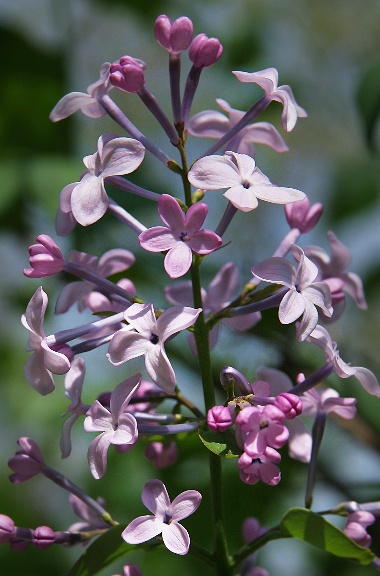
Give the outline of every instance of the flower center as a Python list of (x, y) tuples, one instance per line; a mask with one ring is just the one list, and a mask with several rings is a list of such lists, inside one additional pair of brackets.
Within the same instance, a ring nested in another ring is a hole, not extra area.
[(188, 232), (181, 232), (179, 238), (181, 241), (185, 242), (189, 241), (190, 238), (189, 237), (187, 233)]
[(171, 524), (172, 520), (172, 516), (166, 513), (166, 515), (165, 513), (164, 523), (169, 524)]
[(159, 340), (158, 336), (156, 334), (152, 333), (150, 338), (150, 342), (154, 344), (157, 344)]
[(241, 183), (243, 187), (243, 188), (248, 189), (250, 188), (250, 184), (249, 182), (245, 180), (246, 181), (242, 181), (242, 183)]

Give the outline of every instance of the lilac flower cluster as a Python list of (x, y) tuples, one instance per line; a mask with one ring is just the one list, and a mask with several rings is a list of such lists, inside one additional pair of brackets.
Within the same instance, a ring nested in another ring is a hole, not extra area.
[[(149, 68), (142, 61), (127, 55), (101, 66), (99, 79), (88, 87), (87, 93), (74, 92), (63, 97), (51, 112), (50, 120), (59, 121), (78, 111), (94, 119), (108, 114), (123, 135), (107, 133), (99, 136), (96, 152), (83, 158), (86, 170), (78, 180), (62, 188), (56, 219), (57, 236), (69, 235), (76, 225), (91, 226), (108, 213), (136, 233), (136, 247), (150, 252), (157, 261), (164, 255), (163, 268), (171, 281), (163, 292), (170, 306), (160, 310), (134, 287), (132, 267), (136, 259), (129, 246), (111, 249), (101, 256), (74, 250), (65, 257), (54, 239), (41, 233), (29, 248), (30, 266), (23, 273), (30, 278), (42, 278), (63, 272), (77, 278), (63, 287), (56, 301), (55, 314), (64, 314), (75, 304), (80, 312), (88, 308), (98, 319), (47, 335), (43, 324), (49, 298), (41, 286), (35, 291), (21, 320), (29, 335), (25, 380), (43, 396), (55, 391), (55, 375), (65, 375), (65, 393), (70, 401), (60, 441), (62, 458), (68, 458), (72, 450), (71, 429), (81, 419), (85, 432), (98, 434), (88, 445), (88, 465), (94, 479), (101, 479), (106, 472), (108, 451), (113, 444), (120, 453), (128, 452), (143, 437), (150, 439), (144, 454), (158, 469), (174, 464), (179, 456), (174, 436), (197, 433), (209, 452), (215, 548), (213, 553), (190, 541), (188, 531), (179, 523), (199, 508), (202, 497), (196, 489), (187, 489), (171, 501), (162, 480), (149, 479), (142, 491), (142, 502), (151, 513), (131, 520), (121, 534), (126, 542), (137, 546), (152, 539), (177, 555), (185, 555), (192, 549), (222, 574), (241, 568), (244, 575), (265, 575), (252, 554), (266, 533), (254, 518), (242, 552), (231, 557), (225, 535), (220, 454), (235, 457), (241, 481), (252, 486), (261, 481), (273, 487), (281, 481), (280, 450), (287, 443), (290, 456), (308, 465), (305, 505), (310, 509), (316, 477), (316, 464), (327, 416), (332, 413), (343, 419), (354, 418), (356, 398), (345, 398), (322, 383), (333, 371), (341, 378), (355, 377), (369, 394), (380, 398), (380, 385), (371, 370), (346, 364), (340, 357), (338, 347), (323, 325), (339, 320), (348, 294), (361, 309), (366, 307), (362, 283), (356, 274), (345, 271), (351, 261), (348, 249), (330, 232), (331, 257), (319, 246), (300, 247), (299, 239), (317, 225), (323, 209), (321, 203), (311, 205), (304, 192), (275, 184), (258, 167), (254, 157), (255, 145), (265, 145), (282, 154), (289, 149), (279, 131), (267, 122), (256, 121), (273, 100), (282, 105), (281, 126), (286, 132), (294, 129), (299, 118), (306, 116), (288, 85), (278, 85), (278, 71), (272, 67), (258, 72), (233, 72), (238, 82), (258, 85), (265, 93), (245, 112), (231, 108), (225, 100), (216, 100), (223, 112), (208, 110), (189, 116), (202, 71), (216, 63), (224, 52), (220, 41), (202, 33), (193, 37), (193, 23), (185, 16), (173, 21), (163, 14), (155, 21), (154, 32), (158, 44), (169, 53), (171, 120), (146, 85)], [(314, 344), (325, 352), (325, 362), (313, 373), (306, 376), (300, 371), (296, 381), (274, 368), (261, 367), (253, 384), (234, 366), (219, 366), (221, 388), (225, 391), (225, 403), (216, 403), (211, 351), (217, 345), (222, 323), (241, 333), (255, 330), (268, 308), (276, 308), (281, 325), (294, 325), (294, 341)], [(59, 533), (47, 527), (32, 529), (16, 528), (12, 519), (0, 514), (0, 540), (19, 550), (29, 543), (43, 549), (54, 543), (72, 544), (90, 539), (116, 524), (102, 505), (46, 464), (38, 447), (30, 438), (19, 439), (21, 449), (10, 461), (12, 483), (21, 483), (41, 473), (70, 493), (70, 503), (82, 521)], [(283, 205), (290, 229), (272, 255), (242, 271), (232, 262), (226, 261), (206, 287), (202, 285), (203, 262), (224, 245), (229, 224), (239, 211), (249, 223), (250, 212), (259, 208), (259, 201)], [(193, 384), (202, 388), (205, 405), (199, 408), (185, 397), (169, 356), (172, 339), (182, 332), (187, 334), (188, 350), (199, 362), (199, 380)], [(114, 367), (123, 366), (124, 379), (86, 405), (81, 398), (86, 381), (85, 353), (106, 347), (105, 356)], [(139, 97), (166, 135), (170, 151), (176, 148), (177, 162), (134, 125), (109, 94), (115, 89)], [(141, 168), (146, 152), (180, 177), (182, 190), (163, 194), (142, 188), (124, 177)], [(156, 204), (161, 224), (148, 228), (109, 196), (108, 185)], [(205, 226), (209, 209), (206, 199), (209, 191), (223, 190), (224, 213), (214, 231)], [(350, 516), (345, 532), (355, 542), (370, 546), (365, 529), (372, 520), (363, 513)], [(204, 155), (189, 162), (185, 145), (188, 136), (217, 139)], [(181, 94), (181, 53), (188, 53), (190, 68)], [(141, 373), (128, 373), (129, 360), (141, 358)], [(135, 563), (124, 566), (124, 576), (141, 574)], [(260, 290), (262, 281), (272, 286)]]

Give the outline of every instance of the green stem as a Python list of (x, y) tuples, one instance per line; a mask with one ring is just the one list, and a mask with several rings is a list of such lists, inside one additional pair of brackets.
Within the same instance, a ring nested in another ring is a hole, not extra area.
[(250, 544), (244, 546), (233, 555), (234, 568), (237, 569), (243, 560), (244, 560), (269, 542), (274, 540), (287, 538), (292, 536), (286, 534), (281, 528), (280, 526), (276, 526), (266, 532)]

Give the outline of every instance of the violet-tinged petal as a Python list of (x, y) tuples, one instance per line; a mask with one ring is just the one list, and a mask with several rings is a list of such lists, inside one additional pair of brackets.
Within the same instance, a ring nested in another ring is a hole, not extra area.
[(297, 327), (297, 341), (304, 341), (308, 335), (312, 332), (317, 324), (318, 320), (318, 313), (315, 307), (311, 302), (311, 301), (305, 298), (304, 303), (305, 307), (303, 315), (300, 322)]
[(122, 538), (129, 544), (140, 544), (153, 538), (161, 533), (163, 524), (162, 520), (153, 516), (147, 515), (136, 518), (132, 521), (121, 534)]
[(165, 342), (169, 337), (178, 332), (185, 329), (194, 324), (202, 310), (201, 308), (196, 309), (189, 307), (171, 307), (164, 312), (157, 320), (157, 328), (159, 337), (162, 342)]
[(66, 95), (62, 98), (59, 101), (50, 113), (49, 117), (51, 121), (56, 122), (69, 116), (79, 110), (81, 110), (83, 114), (91, 118), (99, 118), (107, 113), (102, 106), (93, 97), (88, 94), (79, 92), (73, 92)]
[(71, 203), (72, 213), (77, 222), (84, 226), (92, 224), (101, 218), (107, 210), (109, 202), (102, 180), (95, 176), (90, 176), (79, 183), (73, 190), (71, 196)]
[(149, 251), (154, 252), (160, 252), (172, 249), (178, 244), (177, 240), (174, 236), (171, 230), (163, 226), (157, 226), (155, 227), (149, 228), (140, 234), (138, 238), (140, 243), (141, 247)]
[(98, 273), (104, 277), (108, 277), (118, 273), (123, 272), (131, 267), (135, 262), (135, 256), (129, 250), (121, 249), (115, 249), (109, 250), (102, 255), (99, 259), (98, 266)]
[(86, 417), (84, 421), (84, 430), (87, 432), (103, 432), (106, 430), (113, 431), (113, 427), (111, 415), (108, 409), (101, 404), (98, 400), (95, 400), (87, 412)]
[(271, 257), (260, 262), (251, 268), (251, 271), (253, 275), (263, 281), (283, 285), (290, 288), (294, 285), (296, 271), (289, 261), (284, 258), (275, 257)]
[(138, 434), (137, 424), (136, 420), (133, 415), (127, 413), (123, 413), (119, 415), (117, 422), (118, 422), (118, 426), (113, 435), (109, 440), (110, 444), (120, 445), (133, 444), (137, 440)]
[(238, 185), (232, 186), (224, 193), (224, 197), (228, 199), (234, 207), (243, 212), (247, 212), (255, 209), (258, 205), (258, 201), (256, 196), (254, 192), (249, 188), (247, 189), (240, 184)]
[(205, 138), (220, 138), (230, 129), (230, 121), (225, 115), (220, 112), (212, 110), (206, 110), (196, 114), (190, 119), (188, 127), (189, 133), (195, 136), (199, 136)]
[(91, 473), (95, 479), (100, 479), (105, 473), (107, 466), (107, 455), (108, 449), (110, 445), (110, 439), (113, 435), (113, 431), (108, 432), (104, 432), (96, 437), (90, 444), (88, 450), (88, 461)]
[(153, 304), (151, 303), (140, 304), (136, 303), (128, 308), (125, 314), (125, 319), (130, 323), (132, 327), (149, 340), (150, 340), (152, 332), (156, 325), (156, 318), (154, 312)]
[(110, 410), (112, 415), (115, 420), (117, 420), (119, 414), (124, 411), (125, 406), (129, 403), (130, 399), (137, 390), (140, 384), (142, 376), (140, 373), (138, 373), (120, 383), (113, 391), (111, 395), (110, 404)]
[(305, 309), (305, 299), (295, 290), (289, 290), (284, 296), (280, 304), (279, 309), (279, 319), (282, 324), (289, 324), (295, 321), (300, 315), (304, 313)]
[(192, 252), (190, 247), (184, 242), (180, 242), (175, 244), (169, 251), (166, 255), (164, 261), (164, 266), (166, 271), (170, 278), (175, 279), (180, 277), (184, 275), (190, 268), (192, 260)]
[(185, 228), (188, 233), (192, 235), (200, 229), (203, 224), (208, 212), (208, 206), (203, 203), (199, 202), (191, 206), (186, 213), (184, 223)]
[(173, 369), (166, 354), (164, 347), (157, 344), (152, 344), (147, 347), (145, 357), (145, 365), (149, 376), (157, 386), (158, 386), (163, 390), (169, 393), (174, 393), (176, 382), (174, 370)]
[(375, 396), (380, 397), (380, 386), (378, 381), (374, 374), (369, 369), (362, 367), (355, 367), (355, 371), (354, 375), (359, 381), (365, 390), (370, 394)]
[(145, 154), (145, 147), (138, 141), (131, 138), (124, 138), (115, 138), (106, 143), (100, 157), (102, 164), (104, 167), (102, 173), (103, 179), (108, 176), (112, 176), (128, 174), (134, 171), (140, 166)]
[(211, 155), (213, 156), (206, 156), (196, 161), (193, 165), (188, 174), (188, 179), (193, 186), (203, 189), (210, 190), (217, 190), (230, 187), (236, 184), (241, 184), (241, 178), (235, 165), (227, 156)]
[(78, 303), (79, 310), (83, 309), (82, 304), (81, 304), (84, 297), (88, 294), (91, 289), (88, 283), (81, 281), (75, 281), (67, 284), (62, 288), (59, 294), (56, 302), (55, 313), (60, 314), (67, 312), (73, 304)]
[(160, 480), (149, 480), (145, 485), (141, 497), (142, 501), (146, 508), (151, 511), (154, 515), (158, 516), (163, 519), (165, 518), (165, 514), (166, 510), (170, 507), (170, 499), (165, 486)]
[(191, 20), (184, 16), (178, 18), (173, 22), (165, 15), (161, 15), (156, 19), (154, 27), (154, 34), (157, 41), (161, 46), (170, 52), (180, 52), (186, 50), (191, 44), (193, 33), (193, 25)]
[(223, 48), (219, 40), (215, 38), (209, 38), (203, 33), (196, 36), (192, 41), (189, 50), (189, 58), (193, 63), (194, 67), (199, 68), (207, 67), (212, 65), (219, 59), (223, 52)]
[(122, 329), (115, 333), (109, 345), (107, 357), (113, 365), (117, 366), (129, 360), (145, 354), (147, 346), (147, 340), (143, 335), (133, 332), (128, 329)]
[(162, 536), (164, 543), (168, 550), (175, 554), (182, 555), (187, 554), (190, 546), (190, 539), (189, 535), (187, 531), (181, 524), (175, 523), (169, 524), (163, 524), (162, 529)]
[(28, 383), (39, 393), (44, 396), (52, 392), (55, 388), (53, 377), (50, 371), (47, 370), (44, 363), (44, 354), (41, 348), (41, 350), (32, 354), (27, 361), (24, 368), (24, 376)]
[(68, 372), (70, 368), (70, 362), (68, 358), (65, 354), (59, 352), (51, 349), (47, 344), (45, 338), (41, 342), (41, 348), (44, 354), (44, 362), (46, 369), (50, 370), (52, 373), (60, 375), (64, 374)]
[[(193, 294), (191, 281), (179, 281), (166, 286), (164, 290), (165, 298), (172, 304), (182, 306), (188, 306), (193, 305)], [(201, 292), (203, 302), (206, 296), (206, 292), (202, 287)]]

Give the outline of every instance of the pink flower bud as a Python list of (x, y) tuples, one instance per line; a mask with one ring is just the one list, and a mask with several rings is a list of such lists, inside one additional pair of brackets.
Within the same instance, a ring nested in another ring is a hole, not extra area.
[(41, 549), (46, 549), (53, 545), (55, 541), (55, 534), (53, 530), (49, 527), (45, 526), (40, 526), (34, 530), (32, 542), (35, 547)]
[(178, 18), (173, 22), (165, 15), (160, 15), (156, 20), (154, 27), (154, 34), (157, 41), (160, 45), (168, 51), (173, 53), (177, 53), (187, 49), (191, 43), (193, 35), (193, 22), (188, 18), (183, 16)]
[(307, 198), (285, 205), (285, 210), (286, 218), (291, 228), (296, 228), (300, 230), (300, 232), (305, 233), (311, 231), (317, 224), (323, 212), (323, 205), (320, 203), (316, 203), (311, 206), (308, 198)]
[(64, 267), (64, 259), (62, 253), (59, 248), (50, 236), (42, 234), (36, 237), (38, 244), (31, 245), (29, 248), (29, 253), (30, 257), (29, 261), (31, 268), (27, 269), (24, 269), (24, 275), (31, 278), (39, 278), (56, 274), (62, 271)]
[(17, 484), (27, 480), (40, 473), (44, 465), (44, 461), (38, 445), (31, 439), (26, 437), (22, 437), (16, 442), (21, 446), (21, 450), (17, 451), (14, 457), (8, 461), (8, 466), (15, 472), (10, 477), (10, 481)]
[(177, 447), (175, 442), (171, 442), (170, 444), (165, 444), (161, 442), (152, 442), (146, 447), (145, 454), (146, 458), (153, 461), (154, 465), (157, 469), (162, 469), (167, 467), (173, 464), (177, 461), (178, 457)]
[(268, 529), (260, 525), (260, 522), (256, 518), (252, 517), (248, 517), (244, 522), (242, 527), (243, 537), (245, 544), (249, 544), (257, 538), (268, 531)]
[(1, 514), (0, 515), (0, 543), (4, 543), (9, 542), (11, 538), (15, 531), (15, 526), (13, 520), (9, 517), (5, 515)]
[(194, 38), (190, 46), (189, 53), (189, 57), (195, 67), (200, 68), (211, 66), (213, 64), (219, 59), (223, 52), (223, 48), (219, 40), (215, 38), (209, 38), (203, 32)]
[(215, 406), (208, 411), (207, 418), (207, 423), (210, 429), (214, 432), (223, 432), (232, 425), (231, 407), (219, 406)]
[(302, 411), (302, 403), (300, 399), (297, 395), (285, 392), (276, 397), (274, 405), (281, 410), (284, 414), (286, 419), (292, 419), (299, 415)]
[(358, 510), (349, 515), (347, 521), (346, 527), (344, 529), (344, 533), (355, 542), (360, 545), (364, 547), (369, 547), (371, 543), (371, 538), (369, 534), (367, 534), (366, 529), (367, 527), (375, 522), (375, 516), (371, 513), (367, 511), (362, 510)]
[(144, 87), (145, 79), (144, 70), (145, 66), (143, 62), (130, 56), (124, 56), (117, 62), (111, 64), (110, 71), (110, 81), (112, 85), (124, 91), (131, 93), (137, 93)]

